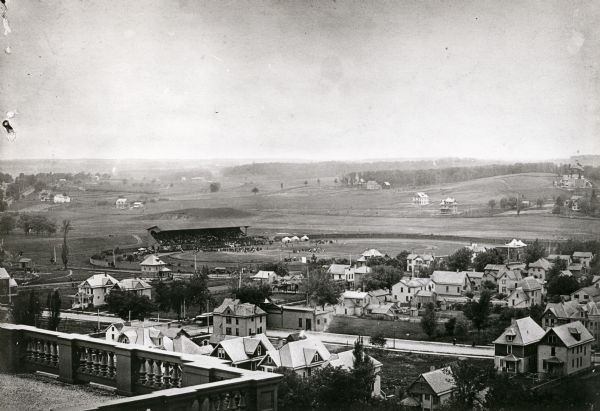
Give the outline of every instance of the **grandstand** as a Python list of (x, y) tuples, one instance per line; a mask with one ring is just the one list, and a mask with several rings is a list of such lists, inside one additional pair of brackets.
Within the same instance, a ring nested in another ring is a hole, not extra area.
[(257, 245), (265, 244), (265, 239), (261, 237), (248, 237), (247, 232), (248, 226), (212, 227), (176, 229), (162, 229), (157, 226), (152, 226), (146, 230), (161, 247), (169, 251), (182, 250), (211, 251), (242, 251), (248, 247), (253, 247)]

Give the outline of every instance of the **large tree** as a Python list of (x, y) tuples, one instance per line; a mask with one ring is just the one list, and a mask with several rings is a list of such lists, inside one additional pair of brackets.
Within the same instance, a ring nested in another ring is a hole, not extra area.
[(472, 301), (466, 304), (463, 311), (466, 317), (471, 320), (472, 324), (479, 332), (483, 329), (487, 327), (491, 310), (491, 293), (485, 289), (481, 293), (478, 301)]
[(480, 395), (488, 385), (488, 381), (492, 378), (494, 371), (493, 365), (489, 364), (483, 366), (479, 364), (475, 364), (467, 360), (459, 360), (451, 365), (448, 374), (454, 379), (456, 388), (448, 405), (450, 409), (465, 410), (470, 410), (476, 407), (481, 408), (477, 405), (483, 405), (484, 399)]
[(497, 249), (493, 248), (480, 253), (476, 255), (473, 262), (475, 270), (479, 272), (483, 272), (486, 265), (491, 264), (504, 264), (504, 257), (499, 253)]
[(309, 300), (316, 304), (324, 307), (327, 304), (336, 304), (340, 296), (341, 292), (340, 286), (335, 283), (327, 273), (321, 270), (314, 270), (309, 273), (309, 278), (304, 280), (304, 287), (307, 293)]
[(47, 302), (46, 306), (49, 313), (48, 324), (48, 329), (56, 331), (61, 320), (60, 314), (61, 306), (61, 298), (58, 289), (55, 289), (54, 292), (49, 293), (47, 297)]
[(447, 266), (450, 271), (464, 271), (468, 270), (469, 266), (471, 263), (472, 251), (465, 247), (463, 247), (448, 257), (448, 261)]
[(5, 234), (9, 234), (16, 226), (16, 218), (11, 214), (5, 214), (0, 217), (0, 232)]
[(124, 320), (134, 319), (143, 320), (151, 314), (156, 308), (150, 299), (146, 296), (139, 295), (134, 292), (114, 290), (107, 295), (106, 300), (108, 311), (117, 315)]
[(271, 288), (268, 284), (262, 283), (250, 282), (248, 283), (243, 283), (240, 287), (234, 288), (231, 291), (232, 294), (243, 303), (249, 303), (257, 305), (263, 304), (266, 298), (272, 294)]
[(437, 321), (435, 309), (433, 303), (428, 303), (425, 308), (425, 312), (421, 320), (421, 326), (423, 330), (430, 339), (435, 335), (437, 326)]
[(527, 246), (525, 254), (526, 263), (532, 263), (543, 257), (547, 255), (546, 249), (537, 238), (535, 241)]
[(20, 292), (12, 301), (11, 312), (13, 320), (15, 324), (21, 324), (35, 326), (38, 319), (42, 311), (42, 306), (36, 292), (34, 291), (30, 291), (28, 292)]
[(68, 234), (71, 229), (72, 229), (70, 220), (66, 219), (67, 220), (63, 220), (62, 227), (61, 231), (63, 232), (63, 243), (61, 255), (62, 261), (64, 265), (64, 266), (65, 271), (68, 267), (67, 266), (69, 259), (69, 250), (67, 242)]

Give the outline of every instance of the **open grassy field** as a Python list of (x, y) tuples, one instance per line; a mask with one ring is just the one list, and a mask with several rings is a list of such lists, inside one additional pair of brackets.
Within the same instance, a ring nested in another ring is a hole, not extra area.
[[(318, 181), (283, 181), (252, 176), (236, 179), (221, 178), (221, 191), (210, 194), (207, 182), (154, 183), (145, 182), (142, 186), (115, 182), (101, 187), (89, 186), (87, 191), (75, 190), (67, 192), (73, 196), (73, 203), (40, 207), (34, 195), (13, 205), (15, 210), (40, 213), (60, 223), (64, 218), (72, 221), (73, 230), (70, 235), (71, 264), (85, 264), (92, 254), (115, 247), (143, 247), (152, 243), (145, 229), (154, 225), (184, 227), (240, 225), (250, 225), (250, 235), (273, 235), (280, 233), (308, 234), (367, 233), (378, 235), (392, 234), (443, 235), (505, 240), (515, 237), (526, 239), (541, 238), (551, 240), (596, 238), (600, 232), (600, 219), (568, 218), (552, 215), (549, 208), (519, 216), (508, 214), (486, 215), (487, 201), (520, 193), (528, 199), (544, 198), (549, 206), (555, 196), (569, 194), (553, 187), (553, 175), (532, 173), (487, 178), (437, 186), (373, 191), (360, 190), (334, 183), (333, 177), (323, 177)], [(325, 251), (324, 255), (346, 257), (370, 247), (378, 248), (391, 255), (405, 249), (420, 251), (431, 250), (443, 255), (463, 245), (464, 241), (438, 242), (433, 238), (429, 241), (380, 239), (340, 240)], [(54, 244), (60, 257), (60, 234), (50, 237), (25, 236), (16, 231), (3, 237), (5, 249), (15, 254), (21, 251), (39, 264), (49, 261)], [(257, 263), (279, 259), (280, 254), (291, 254), (289, 249), (274, 249), (263, 255), (203, 255), (202, 263), (244, 262)], [(479, 210), (482, 217), (444, 217), (437, 215), (437, 201), (448, 196), (456, 197), (460, 210)], [(146, 198), (146, 208), (117, 210), (113, 202), (120, 196), (136, 199)], [(410, 202), (416, 190), (428, 192), (433, 204), (419, 209)], [(256, 195), (251, 192), (254, 186), (260, 190)]]

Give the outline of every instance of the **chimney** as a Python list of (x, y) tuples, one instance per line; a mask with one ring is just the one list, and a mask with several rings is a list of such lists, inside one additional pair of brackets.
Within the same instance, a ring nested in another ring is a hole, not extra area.
[(516, 324), (516, 318), (512, 317), (514, 318), (511, 318), (511, 326), (517, 325)]

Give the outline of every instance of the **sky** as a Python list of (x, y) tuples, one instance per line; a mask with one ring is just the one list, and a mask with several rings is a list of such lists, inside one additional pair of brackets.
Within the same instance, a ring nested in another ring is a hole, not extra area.
[(489, 159), (529, 159), (562, 158), (577, 154), (600, 154), (600, 7), (592, 1), (494, 1), (315, 1), (21, 0), (7, 0), (7, 16), (12, 32), (1, 38), (1, 49), (11, 48), (0, 55), (0, 111), (18, 111), (10, 121), (17, 139), (0, 138), (1, 158), (138, 158), (161, 159), (226, 158), (338, 160), (428, 157), (471, 157)]

